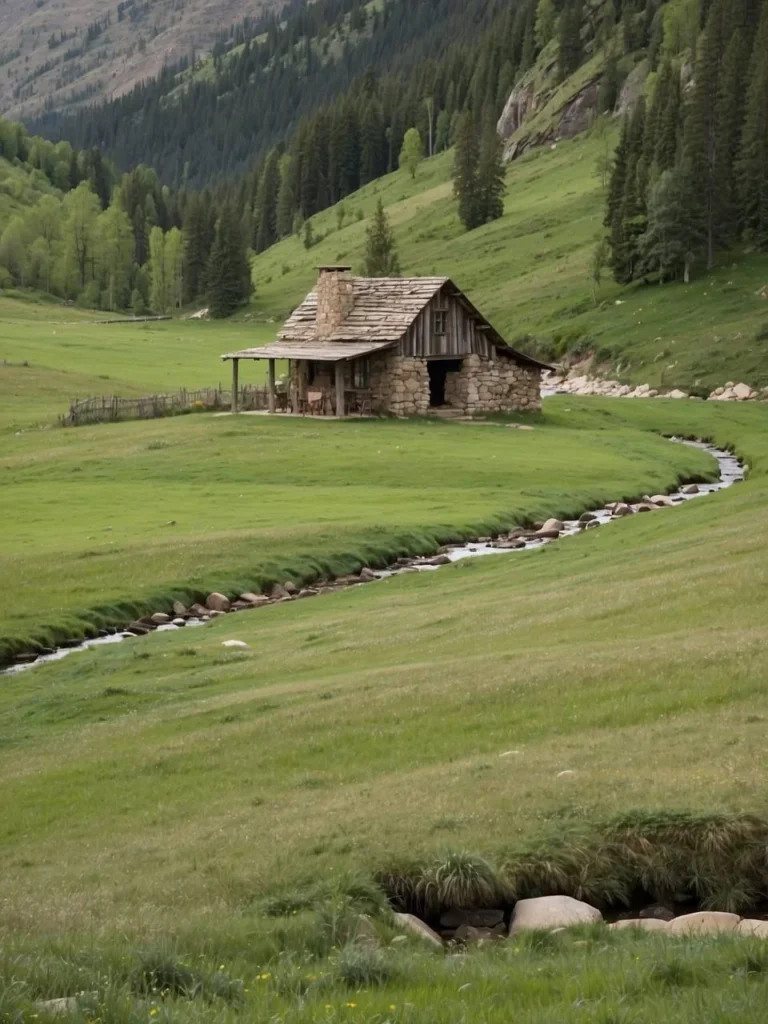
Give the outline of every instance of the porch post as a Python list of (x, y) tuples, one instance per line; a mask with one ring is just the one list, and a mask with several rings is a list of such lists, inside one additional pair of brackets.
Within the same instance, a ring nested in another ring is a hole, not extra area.
[(335, 366), (336, 407), (336, 414), (338, 418), (343, 418), (345, 415), (344, 361), (336, 361)]
[(238, 402), (239, 378), (239, 359), (236, 358), (232, 360), (232, 403), (231, 410), (233, 414), (237, 414), (239, 411)]
[(274, 414), (276, 410), (275, 376), (275, 359), (268, 359), (268, 409), (270, 414)]

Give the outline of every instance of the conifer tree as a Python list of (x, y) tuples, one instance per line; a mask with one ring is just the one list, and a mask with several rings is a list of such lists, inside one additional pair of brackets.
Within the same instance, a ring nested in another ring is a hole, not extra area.
[(294, 184), (295, 180), (292, 156), (287, 153), (282, 156), (280, 163), (280, 186), (277, 199), (276, 222), (276, 230), (279, 239), (286, 238), (292, 233), (293, 221), (296, 205), (296, 200)]
[(184, 286), (184, 302), (190, 302), (205, 293), (206, 287), (205, 276), (208, 262), (210, 241), (209, 236), (208, 217), (201, 196), (194, 192), (188, 200), (185, 212), (183, 231), (184, 268), (183, 272)]
[(381, 199), (379, 199), (373, 219), (366, 232), (366, 243), (365, 272), (367, 277), (395, 277), (400, 275), (400, 267), (395, 238)]
[(638, 240), (638, 249), (640, 257), (639, 271), (646, 273), (658, 271), (660, 283), (681, 278), (688, 284), (692, 264), (704, 241), (704, 235), (701, 222), (695, 211), (696, 198), (689, 173), (685, 167), (674, 170), (665, 170), (652, 188), (648, 204), (648, 218), (647, 229)]
[(262, 252), (278, 241), (277, 222), (277, 211), (278, 195), (280, 188), (280, 156), (277, 150), (273, 149), (269, 153), (264, 165), (255, 205), (255, 215), (258, 225), (255, 243), (256, 252)]
[(225, 202), (220, 209), (207, 274), (209, 303), (211, 315), (215, 318), (222, 318), (231, 315), (240, 303), (250, 295), (251, 287), (249, 262), (246, 248), (240, 229), (239, 219), (232, 204)]
[(479, 193), (478, 175), (479, 149), (475, 124), (470, 114), (466, 112), (460, 118), (457, 125), (455, 143), (456, 149), (453, 170), (453, 179), (454, 193), (458, 201), (458, 209), (459, 217), (467, 230), (471, 230), (483, 222)]
[(485, 223), (502, 218), (504, 211), (504, 198), (506, 190), (505, 173), (503, 159), (503, 144), (496, 130), (492, 112), (490, 109), (486, 115), (479, 153), (477, 179), (477, 186), (480, 222)]
[(737, 175), (742, 221), (747, 237), (763, 250), (768, 250), (768, 3), (764, 1), (757, 36), (755, 40), (749, 76), (749, 85), (746, 102), (746, 113), (737, 168)]
[(744, 98), (746, 91), (749, 66), (749, 47), (741, 30), (736, 28), (731, 37), (724, 55), (715, 112), (713, 176), (718, 195), (718, 212), (717, 235), (722, 242), (732, 242), (739, 229), (739, 210), (736, 166), (740, 147), (742, 127), (744, 123)]
[(541, 51), (553, 37), (555, 33), (556, 23), (556, 14), (553, 0), (538, 0), (536, 12), (535, 31), (536, 44)]

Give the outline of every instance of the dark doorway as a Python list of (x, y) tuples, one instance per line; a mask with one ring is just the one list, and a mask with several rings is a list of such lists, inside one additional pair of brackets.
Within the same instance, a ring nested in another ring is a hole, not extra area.
[(428, 365), (430, 392), (430, 408), (437, 408), (445, 406), (446, 379), (448, 374), (461, 371), (462, 360), (429, 360)]

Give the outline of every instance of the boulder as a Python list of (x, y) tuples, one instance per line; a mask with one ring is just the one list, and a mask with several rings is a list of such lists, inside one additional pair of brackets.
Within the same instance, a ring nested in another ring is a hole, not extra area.
[(668, 923), (668, 932), (672, 935), (698, 935), (717, 934), (734, 932), (737, 928), (740, 920), (738, 915), (729, 913), (709, 911), (711, 912), (698, 912), (681, 916)]
[(433, 566), (442, 566), (451, 564), (451, 560), (449, 556), (443, 553), (442, 555), (438, 555), (424, 561), (422, 564)]
[(358, 577), (359, 581), (364, 582), (371, 582), (377, 579), (376, 573), (368, 567), (364, 567), (360, 572)]
[(673, 920), (675, 916), (674, 912), (668, 907), (661, 904), (653, 904), (640, 911), (639, 917), (645, 919), (655, 919), (667, 922)]
[(249, 649), (249, 645), (245, 642), (233, 639), (222, 642), (222, 646), (226, 648), (239, 649)]
[(444, 944), (440, 936), (423, 921), (411, 914), (395, 912), (393, 916), (397, 924), (403, 931), (407, 931), (432, 945), (444, 949)]
[(654, 505), (660, 507), (674, 507), (674, 503), (671, 497), (667, 495), (657, 495), (650, 497), (649, 501)]
[(738, 383), (733, 386), (732, 391), (735, 399), (741, 401), (750, 399), (754, 397), (755, 393), (749, 385), (742, 383)]
[(255, 607), (269, 603), (269, 599), (266, 595), (260, 594), (256, 594), (251, 592), (247, 592), (240, 595), (240, 600), (251, 606)]
[(680, 493), (687, 495), (694, 495), (700, 493), (700, 489), (698, 485), (694, 484), (684, 485), (680, 490)]
[(650, 502), (642, 502), (635, 506), (635, 511), (639, 513), (653, 511), (658, 510), (659, 506), (656, 505)]
[(500, 909), (487, 909), (453, 908), (443, 912), (440, 918), (440, 927), (448, 929), (457, 929), (464, 925), (480, 928), (493, 929), (504, 921), (504, 911)]
[(634, 514), (633, 510), (628, 504), (619, 502), (615, 505), (611, 514), (615, 517), (622, 517)]
[(176, 618), (171, 621), (173, 625), (179, 628), (186, 626), (186, 619), (181, 617)]
[(166, 624), (170, 622), (170, 617), (168, 614), (161, 612), (154, 612), (150, 617), (152, 623), (156, 625), (162, 625)]
[(550, 518), (542, 524), (540, 531), (556, 531), (561, 532), (564, 528), (564, 523), (558, 519)]
[(72, 996), (36, 1002), (34, 1005), (35, 1010), (49, 1016), (56, 1016), (74, 1013), (78, 1011), (78, 996)]
[(126, 629), (126, 632), (130, 633), (136, 636), (143, 636), (148, 634), (152, 631), (151, 627), (143, 623), (134, 620)]
[(653, 918), (639, 918), (637, 919), (632, 919), (616, 921), (609, 925), (610, 929), (620, 930), (635, 929), (649, 931), (666, 932), (668, 929), (668, 922)]
[(592, 924), (603, 920), (600, 911), (586, 903), (567, 896), (560, 895), (526, 899), (518, 901), (515, 906), (510, 927), (510, 936), (525, 931), (541, 929), (551, 930), (555, 928), (575, 925)]
[(174, 601), (172, 606), (173, 614), (178, 617), (186, 615), (188, 613), (187, 608), (182, 602), (178, 601)]
[(270, 593), (270, 598), (273, 600), (283, 600), (290, 597), (290, 596), (283, 586), (276, 584), (272, 589)]
[(560, 536), (560, 531), (555, 529), (541, 529), (536, 532), (535, 537), (541, 539), (557, 540)]
[(596, 521), (597, 517), (596, 515), (590, 512), (584, 512), (579, 518), (579, 522), (585, 524)]
[(298, 593), (298, 588), (292, 581), (288, 580), (283, 584), (283, 588), (288, 595), (292, 596)]
[(217, 592), (209, 594), (206, 600), (206, 606), (210, 611), (225, 612), (229, 611), (230, 605), (229, 598), (222, 594)]
[(679, 389), (674, 389), (668, 393), (665, 397), (673, 399), (684, 399), (689, 397), (687, 393)]
[(745, 936), (749, 936), (762, 939), (768, 939), (768, 921), (752, 919), (742, 919), (738, 925), (736, 930), (739, 935)]
[(190, 613), (196, 617), (207, 616), (208, 610), (205, 606), (199, 603), (194, 603), (190, 609)]

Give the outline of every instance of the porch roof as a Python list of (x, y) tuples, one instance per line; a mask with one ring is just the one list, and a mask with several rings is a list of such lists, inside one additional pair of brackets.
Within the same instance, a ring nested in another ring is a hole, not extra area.
[(395, 342), (326, 342), (304, 343), (277, 341), (262, 347), (250, 348), (221, 356), (223, 360), (246, 359), (254, 360), (267, 359), (279, 359), (308, 360), (322, 362), (336, 362), (357, 358), (377, 352), (392, 346)]

